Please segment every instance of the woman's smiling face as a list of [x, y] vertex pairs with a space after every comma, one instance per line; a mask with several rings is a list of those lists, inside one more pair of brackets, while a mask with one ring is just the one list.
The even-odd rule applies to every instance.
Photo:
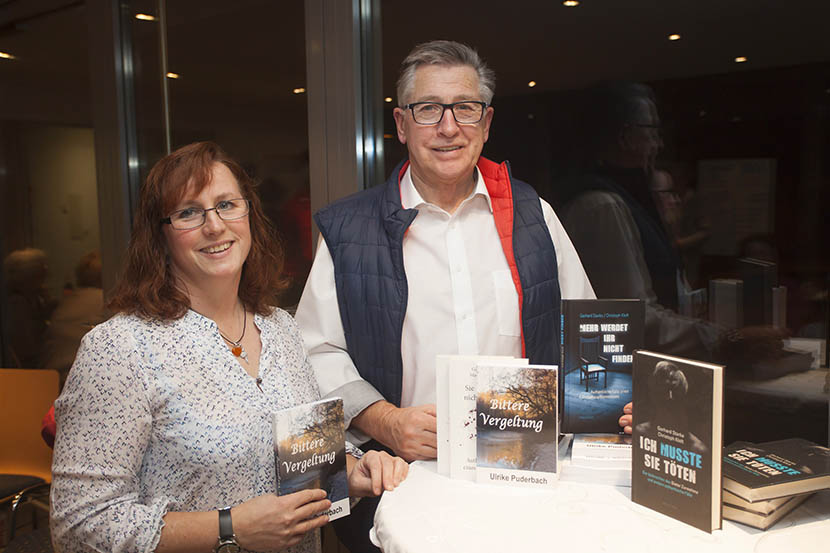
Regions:
[[[243, 265], [251, 248], [251, 235], [248, 215], [239, 219], [227, 221], [221, 219], [214, 209], [206, 213], [205, 223], [201, 227], [185, 230], [177, 230], [166, 224], [164, 230], [166, 238], [171, 269], [175, 278], [182, 284], [184, 291], [198, 289], [217, 284], [223, 279], [236, 280], [237, 286], [241, 277]], [[210, 209], [222, 201], [243, 197], [238, 182], [229, 169], [224, 164], [216, 162], [213, 166], [210, 181], [197, 196], [189, 190], [176, 206], [174, 211], [191, 207]]]

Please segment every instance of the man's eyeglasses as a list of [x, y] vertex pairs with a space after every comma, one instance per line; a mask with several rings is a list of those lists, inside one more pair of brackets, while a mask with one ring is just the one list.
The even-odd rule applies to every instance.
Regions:
[[480, 101], [462, 101], [447, 104], [432, 102], [417, 102], [408, 104], [404, 107], [411, 110], [416, 123], [424, 125], [433, 125], [438, 123], [442, 120], [445, 110], [450, 109], [456, 122], [460, 124], [476, 124], [482, 119], [488, 104]]
[[235, 198], [221, 201], [214, 206], [216, 207], [205, 209], [198, 207], [190, 207], [175, 211], [169, 216], [161, 220], [162, 223], [171, 225], [173, 229], [182, 230], [186, 230], [201, 227], [206, 221], [207, 212], [214, 211], [224, 221], [239, 219], [245, 216], [249, 213], [250, 205], [250, 201], [243, 198]]

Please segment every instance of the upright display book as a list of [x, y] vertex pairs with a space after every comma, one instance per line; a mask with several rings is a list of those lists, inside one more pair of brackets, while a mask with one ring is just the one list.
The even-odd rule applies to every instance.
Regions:
[[273, 419], [273, 429], [277, 483], [277, 495], [285, 495], [305, 489], [324, 489], [332, 503], [331, 508], [326, 513], [332, 521], [350, 514], [349, 496], [346, 463], [344, 418], [342, 398], [329, 398], [275, 412]]
[[477, 481], [490, 484], [545, 488], [553, 486], [558, 476], [558, 450], [557, 367], [540, 365], [515, 366], [483, 365], [478, 367], [476, 410], [477, 436], [477, 460], [476, 473]]
[[634, 299], [604, 299], [600, 300], [562, 300], [561, 319], [561, 362], [560, 375], [562, 431], [568, 433], [610, 433], [619, 432], [618, 420], [624, 407], [632, 398], [632, 362], [634, 350], [641, 348], [644, 342], [644, 302]]
[[736, 442], [725, 448], [723, 458], [724, 488], [747, 501], [754, 502], [830, 488], [830, 449], [800, 438], [782, 440], [755, 444], [747, 442]]
[[634, 396], [631, 499], [635, 502], [708, 532], [721, 528], [721, 465], [723, 397], [723, 366], [639, 350], [634, 355]]

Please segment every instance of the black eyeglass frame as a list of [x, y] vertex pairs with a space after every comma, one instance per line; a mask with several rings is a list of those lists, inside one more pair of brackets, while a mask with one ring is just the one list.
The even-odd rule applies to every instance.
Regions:
[[[412, 113], [413, 119], [417, 124], [429, 126], [439, 124], [443, 119], [446, 109], [450, 110], [456, 123], [462, 125], [474, 125], [480, 123], [483, 118], [486, 111], [490, 104], [482, 101], [468, 100], [445, 104], [445, 103], [425, 101], [411, 103], [404, 106], [404, 109], [409, 109]], [[470, 104], [470, 103], [479, 105], [482, 107], [480, 118], [474, 122], [462, 122], [458, 120], [454, 110], [454, 106], [461, 104]], [[421, 123], [416, 119], [414, 108], [420, 105], [434, 105], [443, 107], [440, 117], [433, 123]]]
[[[190, 207], [174, 211], [171, 215], [160, 220], [161, 224], [170, 224], [175, 230], [189, 230], [202, 227], [206, 222], [208, 211], [215, 211], [218, 217], [224, 221], [238, 220], [250, 214], [251, 200], [244, 198], [230, 198], [232, 199], [222, 200], [215, 206], [211, 208]], [[199, 209], [202, 213], [202, 222], [198, 225], [182, 229], [177, 229], [173, 226], [172, 217], [177, 213], [188, 210], [189, 209]], [[247, 209], [245, 213], [236, 217], [227, 218], [222, 215], [218, 208], [220, 203], [227, 202], [241, 201], [245, 202]]]

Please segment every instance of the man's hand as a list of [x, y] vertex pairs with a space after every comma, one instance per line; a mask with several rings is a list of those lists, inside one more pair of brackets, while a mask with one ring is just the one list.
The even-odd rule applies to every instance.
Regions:
[[371, 405], [351, 421], [357, 428], [390, 448], [399, 456], [408, 461], [433, 459], [437, 457], [436, 412], [434, 403], [404, 408], [399, 408], [385, 401], [380, 401]]
[[633, 408], [633, 402], [629, 402], [629, 403], [625, 405], [623, 409], [624, 415], [621, 416], [618, 422], [623, 429], [626, 434], [632, 434]]

